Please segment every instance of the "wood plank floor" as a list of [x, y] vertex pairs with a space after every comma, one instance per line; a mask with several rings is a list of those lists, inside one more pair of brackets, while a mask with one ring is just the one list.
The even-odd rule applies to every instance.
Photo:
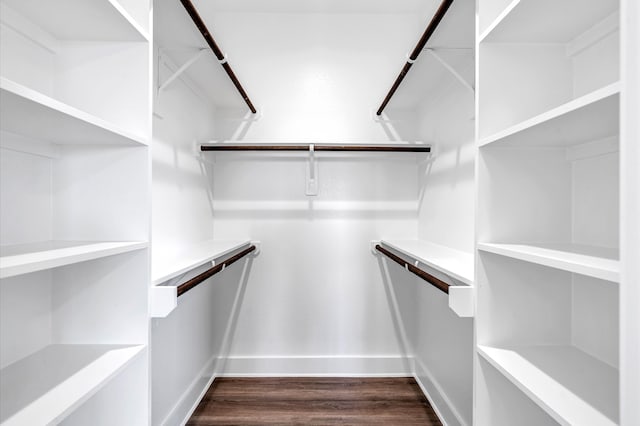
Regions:
[[442, 425], [413, 378], [218, 378], [212, 385], [187, 424], [192, 426], [211, 425], [272, 425], [276, 424], [329, 425]]

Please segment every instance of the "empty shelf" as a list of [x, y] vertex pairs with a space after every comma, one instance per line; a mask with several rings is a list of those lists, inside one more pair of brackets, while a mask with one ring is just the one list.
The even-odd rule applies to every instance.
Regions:
[[4, 278], [86, 261], [146, 248], [148, 244], [144, 242], [98, 242], [76, 241], [50, 241], [44, 242], [0, 247], [0, 278]]
[[76, 144], [85, 145], [92, 144], [147, 145], [144, 138], [119, 128], [113, 124], [50, 97], [39, 92], [5, 78], [0, 78], [0, 127], [5, 131], [56, 144]]
[[0, 373], [1, 399], [1, 420], [3, 426], [18, 425], [40, 425], [58, 423], [99, 390], [106, 383], [124, 369], [132, 360], [144, 350], [145, 346], [141, 345], [132, 346], [112, 345], [50, 345], [35, 353], [2, 369]]
[[173, 255], [163, 254], [153, 254], [152, 269], [152, 284], [157, 285], [165, 282], [206, 263], [211, 262], [215, 259], [226, 255], [234, 251], [249, 245], [251, 241], [245, 240], [236, 241], [232, 240], [208, 240], [194, 245]]
[[[530, 43], [565, 43], [569, 42], [604, 19], [618, 10], [617, 2], [585, 2], [581, 0], [565, 0], [561, 2], [554, 0], [513, 0], [479, 36], [479, 42]], [[539, 24], [544, 21], [544, 25]]]
[[57, 39], [63, 41], [79, 40], [86, 41], [146, 41], [150, 38], [148, 33], [117, 0], [58, 0], [54, 2], [44, 2], [37, 0], [4, 0], [6, 4], [46, 32]]
[[478, 353], [542, 408], [546, 412], [562, 425], [594, 425], [612, 426], [618, 423], [618, 370], [571, 346], [532, 346], [505, 348], [491, 347], [478, 345]]
[[474, 277], [474, 261], [473, 254], [464, 252], [428, 242], [419, 240], [381, 240], [382, 244], [419, 261], [428, 266], [468, 285], [473, 285]]
[[618, 251], [614, 249], [572, 244], [512, 244], [478, 243], [479, 250], [529, 262], [609, 281], [619, 282], [619, 270]]
[[490, 136], [480, 139], [479, 146], [497, 143], [512, 146], [542, 146], [551, 147], [570, 146], [619, 134], [619, 103], [620, 83], [614, 83], [531, 118]]

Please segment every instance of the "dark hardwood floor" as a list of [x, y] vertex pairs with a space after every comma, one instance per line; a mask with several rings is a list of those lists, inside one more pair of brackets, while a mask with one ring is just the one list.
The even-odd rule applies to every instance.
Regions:
[[212, 385], [187, 424], [192, 425], [284, 425], [289, 424], [314, 425], [442, 425], [413, 378], [218, 378]]

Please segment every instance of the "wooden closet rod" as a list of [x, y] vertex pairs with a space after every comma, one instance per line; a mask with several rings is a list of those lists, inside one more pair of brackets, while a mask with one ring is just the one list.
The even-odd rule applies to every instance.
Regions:
[[252, 245], [246, 249], [227, 259], [221, 263], [214, 266], [206, 271], [187, 281], [177, 287], [177, 295], [178, 297], [197, 286], [206, 280], [242, 258], [256, 249], [255, 245]]
[[410, 56], [376, 113], [379, 117], [395, 93], [413, 64], [417, 59], [420, 53], [425, 47], [426, 44], [438, 26], [453, 2], [453, 0], [443, 0], [432, 18], [425, 31], [412, 52]]
[[190, 0], [180, 0], [185, 9], [215, 55], [219, 62], [222, 66], [251, 111], [254, 115], [257, 111], [248, 96], [229, 64], [225, 56], [217, 44], [194, 6]]
[[437, 278], [423, 270], [409, 263], [400, 257], [385, 249], [379, 244], [375, 246], [375, 249], [400, 265], [443, 292], [449, 294], [449, 284]]
[[[383, 152], [415, 152], [428, 153], [432, 150], [429, 146], [421, 145], [369, 145], [319, 145], [313, 144], [313, 151], [353, 151], [364, 152], [368, 151]], [[220, 144], [216, 145], [201, 145], [201, 151], [308, 151], [310, 150], [310, 144], [302, 145], [287, 144], [279, 145], [261, 144], [257, 145], [239, 144]]]

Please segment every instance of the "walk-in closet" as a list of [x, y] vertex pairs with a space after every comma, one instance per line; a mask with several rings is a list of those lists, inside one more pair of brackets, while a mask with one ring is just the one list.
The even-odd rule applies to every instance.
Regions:
[[415, 424], [457, 426], [640, 426], [640, 2], [627, 0], [0, 0], [0, 426], [68, 425], [143, 426], [285, 424]]

